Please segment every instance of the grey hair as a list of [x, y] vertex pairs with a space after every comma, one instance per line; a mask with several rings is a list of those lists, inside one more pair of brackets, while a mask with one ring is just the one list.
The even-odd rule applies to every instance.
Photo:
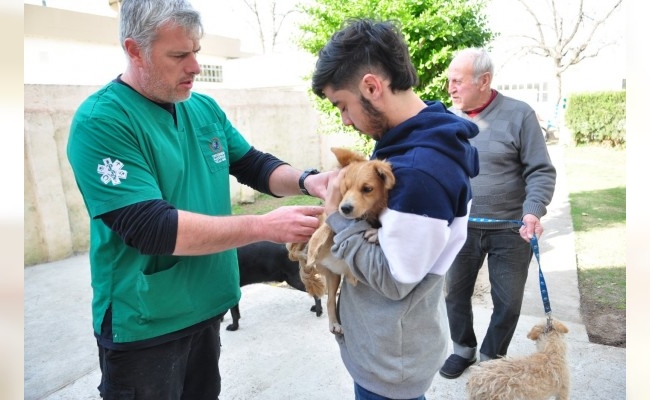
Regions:
[[200, 15], [187, 0], [123, 0], [120, 9], [119, 39], [123, 49], [126, 50], [124, 44], [127, 38], [133, 39], [144, 52], [145, 57], [149, 58], [152, 44], [156, 38], [159, 28], [168, 23], [182, 27], [191, 32], [195, 31], [201, 38], [204, 33]]
[[455, 57], [466, 56], [470, 57], [473, 61], [473, 83], [478, 83], [480, 76], [489, 71], [490, 76], [494, 76], [494, 67], [491, 59], [488, 52], [485, 48], [478, 48], [474, 47], [460, 50], [455, 54]]

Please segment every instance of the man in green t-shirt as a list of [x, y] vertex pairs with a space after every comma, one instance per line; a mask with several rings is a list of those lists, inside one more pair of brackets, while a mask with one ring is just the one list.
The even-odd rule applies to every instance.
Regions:
[[92, 307], [94, 332], [97, 340], [102, 379], [98, 388], [103, 398], [171, 399], [217, 399], [220, 392], [219, 357], [219, 322], [225, 312], [239, 302], [240, 294], [236, 247], [263, 240], [281, 243], [307, 241], [318, 225], [322, 206], [283, 207], [263, 215], [231, 216], [229, 175], [259, 191], [276, 196], [308, 194], [324, 198], [329, 174], [298, 170], [273, 156], [253, 148], [233, 126], [217, 103], [211, 97], [191, 92], [193, 80], [201, 72], [196, 58], [203, 32], [200, 16], [187, 1], [178, 0], [123, 0], [120, 13], [120, 41], [128, 60], [125, 72], [83, 101], [72, 121], [67, 154], [91, 220], [90, 256], [93, 293]]

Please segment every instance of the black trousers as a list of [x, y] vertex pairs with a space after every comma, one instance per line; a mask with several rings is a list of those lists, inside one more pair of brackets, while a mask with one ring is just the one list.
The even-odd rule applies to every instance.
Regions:
[[221, 389], [221, 380], [218, 364], [220, 352], [219, 320], [195, 334], [152, 347], [135, 350], [122, 351], [107, 349], [98, 344], [100, 369], [102, 373], [101, 382], [97, 389], [104, 400], [217, 400]]

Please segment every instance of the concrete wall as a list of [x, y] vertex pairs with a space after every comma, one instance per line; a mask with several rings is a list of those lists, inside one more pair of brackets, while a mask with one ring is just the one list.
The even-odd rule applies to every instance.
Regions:
[[[75, 182], [66, 154], [66, 147], [71, 119], [78, 105], [99, 87], [93, 86], [41, 85], [24, 85], [24, 196], [25, 200], [24, 264], [28, 265], [59, 260], [89, 250], [89, 220], [84, 204]], [[256, 148], [271, 153], [301, 169], [312, 167], [327, 169], [335, 167], [335, 160], [329, 149], [332, 145], [343, 146], [353, 146], [353, 138], [342, 135], [331, 135], [325, 136], [317, 134], [319, 117], [310, 102], [305, 88], [274, 88], [261, 90], [205, 89], [199, 90], [214, 97], [225, 110], [231, 121]], [[232, 202], [254, 201], [255, 191], [239, 184], [232, 178], [231, 183]]]

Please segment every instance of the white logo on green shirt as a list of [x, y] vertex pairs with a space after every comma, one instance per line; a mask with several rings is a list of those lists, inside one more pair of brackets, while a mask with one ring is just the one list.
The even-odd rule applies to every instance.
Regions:
[[117, 160], [113, 161], [109, 158], [105, 158], [103, 161], [103, 165], [101, 164], [98, 165], [97, 172], [101, 175], [101, 179], [104, 184], [111, 182], [115, 185], [119, 185], [121, 183], [121, 179], [126, 179], [127, 175], [127, 171], [123, 169], [124, 165], [121, 161]]
[[222, 162], [226, 161], [226, 156], [222, 146], [218, 138], [212, 138], [211, 142], [210, 143], [210, 148], [213, 152], [212, 158], [215, 163], [218, 164]]

